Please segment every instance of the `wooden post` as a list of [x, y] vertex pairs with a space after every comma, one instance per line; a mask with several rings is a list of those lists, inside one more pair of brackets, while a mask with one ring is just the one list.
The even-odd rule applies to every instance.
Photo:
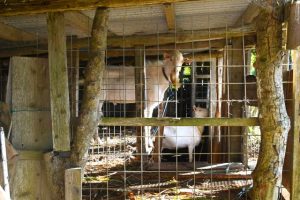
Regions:
[[295, 3], [291, 4], [289, 11], [288, 27], [287, 36], [287, 49], [296, 49], [299, 45], [300, 47], [300, 39], [299, 34], [300, 30], [299, 15], [300, 4], [299, 1], [295, 1]]
[[[229, 52], [228, 57], [228, 69], [229, 81], [228, 79], [229, 85], [228, 84], [229, 89], [228, 91], [229, 93], [229, 100], [243, 100], [244, 98], [243, 94], [244, 94], [243, 86], [244, 79], [243, 58], [244, 58], [243, 54], [243, 50], [242, 39], [232, 39], [232, 49], [228, 49]], [[228, 162], [242, 162], [242, 127], [230, 127], [228, 135], [228, 149], [229, 153]], [[243, 107], [243, 103], [235, 101], [229, 104], [229, 113], [230, 117], [242, 117]]]
[[73, 168], [69, 169], [66, 169], [65, 172], [65, 200], [81, 200], [82, 198], [82, 172], [81, 168]]
[[48, 51], [50, 82], [50, 90], [51, 108], [52, 126], [53, 148], [56, 151], [70, 151], [70, 121], [69, 98], [68, 83], [67, 66], [66, 45], [64, 23], [64, 14], [58, 12], [56, 13], [48, 13], [47, 21], [48, 27]]
[[300, 69], [299, 71], [300, 65], [300, 50], [293, 50], [292, 52], [293, 66], [293, 105], [294, 103], [293, 110], [293, 135], [292, 133], [293, 140], [292, 169], [291, 192], [290, 190], [291, 198], [293, 200], [297, 200], [300, 196], [300, 172], [299, 168], [300, 164], [300, 156], [299, 158], [300, 150], [300, 146], [299, 142], [300, 134], [300, 113], [299, 115], [300, 107], [299, 109], [300, 103]]
[[[144, 117], [144, 112], [145, 86], [145, 75], [144, 71], [145, 61], [145, 57], [144, 48], [140, 46], [139, 46], [135, 48], [135, 88], [136, 108], [136, 116], [139, 117]], [[137, 126], [137, 149], [139, 154], [138, 159], [142, 161], [143, 153], [145, 153], [145, 143], [145, 139], [143, 136], [143, 126], [139, 126], [138, 128]]]
[[43, 172], [45, 171], [41, 161], [42, 153], [52, 148], [51, 124], [49, 88], [49, 76], [48, 63], [47, 59], [38, 58], [14, 57], [10, 59], [11, 77], [11, 92], [12, 128], [12, 144], [20, 154], [14, 158], [11, 157], [13, 164], [9, 167], [11, 178], [11, 193], [12, 199], [43, 199], [48, 200], [52, 196], [46, 186], [46, 179]]
[[[216, 112], [214, 113], [214, 117], [219, 118], [221, 117], [221, 110], [222, 102], [221, 104], [222, 96], [222, 88], [223, 78], [222, 80], [223, 74], [223, 58], [218, 58], [217, 63], [218, 63], [216, 71], [216, 101], [217, 99], [216, 108]], [[222, 162], [221, 147], [222, 142], [221, 141], [221, 127], [219, 126], [214, 126], [214, 134], [212, 140], [212, 145], [210, 161], [212, 163], [218, 163]]]
[[[283, 6], [285, 1], [279, 1], [274, 5], [272, 0], [266, 0], [267, 4], [272, 5], [271, 10], [265, 7], [261, 7], [260, 13], [257, 18], [256, 28], [257, 30], [257, 47], [256, 45], [257, 58], [255, 64], [257, 77], [257, 88], [258, 104], [260, 116], [259, 118], [261, 133], [261, 139], [260, 150], [257, 164], [255, 169], [252, 174], [253, 178], [253, 189], [249, 192], [250, 199], [277, 199], [281, 190], [282, 180], [282, 172], [286, 150], [287, 138], [290, 127], [290, 120], [287, 114], [285, 103], [282, 80], [282, 67], [286, 53], [282, 48], [282, 32]], [[295, 140], [299, 142], [299, 137]], [[298, 195], [296, 199], [300, 199]]]
[[[164, 126], [159, 126], [158, 132], [155, 138], [154, 148], [153, 153], [153, 160], [156, 162], [160, 162], [161, 160], [161, 154], [162, 142], [164, 130]], [[166, 105], [165, 103], [161, 103], [159, 106], [158, 116], [160, 117], [164, 117], [162, 116], [161, 115], [161, 114], [163, 110]]]
[[102, 106], [100, 101], [103, 94], [103, 76], [105, 68], [105, 57], [106, 53], [107, 41], [108, 16], [109, 12], [108, 9], [102, 8], [97, 8], [94, 19], [93, 24], [92, 30], [92, 34], [89, 51], [91, 56], [89, 62], [88, 66], [86, 68], [84, 84], [83, 98], [81, 106], [81, 111], [79, 114], [79, 119], [74, 136], [72, 147], [71, 156], [71, 162], [75, 165], [84, 167], [87, 159], [83, 159], [89, 147], [89, 143], [93, 136], [97, 128], [100, 117], [99, 110]]

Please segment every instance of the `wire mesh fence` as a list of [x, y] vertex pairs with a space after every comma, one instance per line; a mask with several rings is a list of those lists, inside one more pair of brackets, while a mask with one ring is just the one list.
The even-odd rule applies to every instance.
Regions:
[[[159, 20], [150, 20], [152, 14], [139, 22], [151, 35], [142, 34], [130, 36], [134, 28], [131, 23], [133, 11], [124, 9], [118, 18], [114, 18], [111, 22], [117, 35], [109, 36], [119, 47], [114, 47], [114, 42], [109, 42], [106, 51], [106, 64], [98, 114], [104, 118], [115, 118], [115, 126], [107, 126], [99, 123], [87, 153], [87, 164], [84, 171], [83, 192], [83, 199], [89, 200], [98, 199], [244, 199], [252, 183], [251, 174], [257, 162], [260, 142], [260, 132], [258, 126], [229, 126], [225, 123], [221, 126], [201, 126], [195, 122], [194, 126], [142, 126], [142, 134], [138, 134], [141, 128], [130, 124], [121, 127], [118, 122], [131, 118], [169, 118], [173, 119], [184, 118], [192, 119], [198, 116], [194, 106], [206, 109], [208, 113], [199, 116], [206, 119], [221, 118], [243, 118], [258, 117], [255, 70], [253, 66], [255, 58], [255, 43], [252, 39], [253, 34], [245, 24], [236, 30], [231, 29], [233, 14], [224, 13], [222, 28], [217, 28], [216, 23], [220, 23], [219, 17], [215, 19], [213, 10], [197, 16], [189, 15], [179, 17], [179, 23], [189, 17], [188, 23], [184, 24], [185, 32], [176, 28], [167, 34]], [[89, 52], [90, 40], [85, 38], [67, 37], [68, 70], [71, 125], [71, 139], [76, 127], [76, 121], [80, 113], [84, 93], [85, 71], [90, 56]], [[7, 84], [9, 77], [9, 58], [1, 60], [0, 74], [1, 100], [5, 100]], [[35, 53], [30, 55], [47, 59], [47, 48], [40, 39], [41, 31], [36, 33], [36, 43], [32, 47]], [[286, 91], [286, 103], [291, 102], [291, 91], [290, 67], [287, 61], [285, 73], [286, 77], [283, 83]], [[145, 10], [141, 8], [134, 11], [135, 15], [144, 14]], [[28, 48], [27, 44], [20, 44], [18, 48]], [[70, 28], [68, 35], [77, 35]], [[205, 25], [207, 29], [201, 30], [196, 29]], [[153, 10], [153, 19], [157, 17]], [[15, 110], [12, 112], [22, 112], [22, 110]], [[159, 161], [153, 159], [158, 155]], [[85, 15], [93, 15], [86, 11]], [[87, 29], [92, 28], [87, 23]]]

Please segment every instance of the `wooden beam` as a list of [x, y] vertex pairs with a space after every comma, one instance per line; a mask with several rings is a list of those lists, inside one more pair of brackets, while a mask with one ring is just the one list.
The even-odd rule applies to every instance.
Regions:
[[65, 172], [65, 200], [82, 200], [82, 172], [81, 168], [72, 168], [70, 169], [66, 169]]
[[37, 39], [37, 38], [35, 35], [24, 31], [16, 28], [14, 27], [0, 22], [0, 39], [11, 41], [33, 41]]
[[[223, 56], [223, 53], [220, 51], [211, 51], [210, 53], [204, 52], [206, 53], [201, 52], [197, 52], [192, 54], [185, 54], [184, 57], [185, 58], [192, 61], [208, 61], [212, 59], [213, 58], [218, 58]], [[132, 57], [134, 56], [132, 51], [135, 51], [133, 50], [127, 51], [124, 53], [123, 51], [119, 50], [116, 51], [108, 50], [107, 55], [108, 58], [118, 57], [122, 57], [124, 56], [128, 57]], [[166, 50], [159, 50], [161, 51], [153, 50], [149, 50], [151, 51], [146, 51], [146, 56], [162, 55]], [[89, 58], [89, 53], [87, 52], [81, 52], [80, 55], [80, 60], [88, 60]], [[127, 61], [129, 61], [128, 58]], [[180, 51], [183, 52], [185, 51]]]
[[102, 118], [99, 124], [105, 126], [196, 126], [250, 126], [259, 126], [258, 118], [180, 118], [182, 119], [176, 118], [121, 118], [106, 117]]
[[[145, 46], [153, 46], [157, 44], [163, 45], [165, 44], [184, 43], [200, 41], [205, 41], [222, 39], [236, 37], [240, 37], [250, 35], [254, 35], [255, 31], [254, 27], [250, 26], [242, 26], [244, 27], [226, 28], [217, 28], [208, 30], [203, 30], [193, 31], [193, 33], [187, 31], [183, 32], [179, 32], [175, 34], [167, 33], [159, 35], [159, 38], [156, 34], [150, 35], [141, 35], [122, 37], [118, 36], [108, 38], [108, 47], [114, 47], [129, 48], [131, 47], [144, 45]], [[80, 46], [84, 44], [86, 45], [89, 42], [85, 40], [77, 40], [79, 41], [75, 44]]]
[[[168, 44], [189, 43], [203, 41], [210, 41], [223, 39], [228, 38], [247, 36], [254, 36], [256, 31], [254, 27], [249, 25], [249, 26], [238, 27], [218, 28], [212, 29], [196, 30], [192, 33], [188, 31], [180, 32], [175, 34], [169, 33], [160, 34], [159, 37], [155, 34], [145, 35], [137, 35], [122, 37], [124, 36], [112, 36], [108, 38], [108, 46], [111, 48], [132, 48], [136, 46], [157, 46], [157, 44], [163, 45]], [[90, 39], [88, 38], [82, 38], [72, 42], [73, 47], [81, 48], [83, 47], [87, 47], [89, 43]]]
[[52, 122], [52, 127], [53, 147], [55, 151], [70, 151], [70, 119], [69, 100], [68, 79], [67, 68], [66, 43], [64, 25], [64, 13], [48, 13], [47, 21], [48, 27], [48, 50], [49, 52], [48, 57], [49, 63], [50, 85], [51, 112]]
[[165, 14], [166, 20], [167, 25], [169, 30], [174, 30], [176, 25], [176, 21], [175, 8], [174, 3], [168, 3], [163, 5], [163, 9]]
[[250, 3], [247, 8], [244, 12], [238, 19], [235, 24], [235, 26], [239, 26], [251, 24], [258, 15], [260, 11], [260, 9], [258, 5], [254, 3]]
[[130, 7], [151, 5], [155, 4], [172, 3], [190, 1], [192, 0], [142, 0], [144, 1], [136, 0], [113, 0], [107, 1], [91, 0], [87, 1], [77, 0], [42, 0], [44, 1], [38, 0], [25, 1], [21, 0], [11, 0], [0, 5], [0, 16], [28, 15], [50, 12], [59, 12], [81, 10], [89, 10], [97, 8], [97, 7], [110, 8]]
[[78, 30], [83, 33], [85, 37], [90, 36], [92, 27], [92, 20], [87, 16], [79, 12], [75, 12], [74, 11], [70, 12], [66, 12], [65, 15], [65, 23], [66, 25], [76, 29], [77, 30]]
[[[0, 49], [0, 58], [7, 57], [15, 56], [30, 55], [36, 55], [48, 53], [47, 44], [42, 44], [37, 49], [36, 45], [32, 46], [21, 47], [15, 48], [6, 48]], [[221, 49], [226, 45], [226, 41], [222, 39], [221, 40], [217, 40], [197, 42], [184, 43], [176, 44], [176, 48], [182, 52], [189, 51], [208, 50], [211, 48], [214, 49]], [[155, 46], [151, 46], [145, 49], [146, 55], [156, 55], [166, 51], [175, 49], [175, 44], [173, 45], [160, 45], [159, 48]], [[130, 56], [134, 56], [134, 49], [108, 49], [107, 53], [107, 57], [117, 57]], [[84, 60], [88, 59], [89, 53], [86, 51], [80, 51], [80, 57], [84, 59]], [[72, 43], [69, 39], [67, 42], [67, 48], [71, 48]], [[251, 43], [254, 44], [254, 40], [253, 39]], [[76, 42], [76, 39], [71, 40]], [[88, 46], [82, 46], [83, 48]]]
[[214, 51], [212, 52], [204, 53], [198, 52], [200, 53], [196, 53], [185, 55], [184, 58], [185, 58], [192, 61], [211, 61], [212, 59], [219, 58], [223, 56], [223, 53], [220, 51]]
[[[203, 48], [222, 48], [226, 43], [225, 38], [238, 37], [246, 36], [245, 38], [249, 39], [250, 43], [255, 43], [255, 29], [251, 26], [244, 26], [246, 27], [230, 28], [226, 29], [222, 28], [207, 30], [202, 30], [194, 31], [192, 35], [190, 32], [180, 32], [176, 34], [176, 41], [173, 34], [162, 34], [158, 37], [155, 35], [131, 36], [125, 37], [121, 37], [113, 36], [108, 38], [108, 48], [127, 48], [137, 46], [145, 46], [151, 49], [158, 51], [157, 46], [158, 42], [160, 45], [159, 50], [167, 50], [174, 49], [176, 43], [176, 48], [180, 49], [193, 50]], [[25, 47], [12, 48], [8, 48], [0, 49], [0, 57], [6, 57], [20, 55], [29, 55], [43, 53], [47, 53], [47, 44], [42, 43], [37, 50], [36, 45]], [[67, 43], [67, 47], [78, 48], [85, 48], [89, 46], [90, 38], [80, 38]], [[119, 55], [124, 53], [123, 49], [119, 49]], [[113, 50], [112, 52], [118, 52]]]

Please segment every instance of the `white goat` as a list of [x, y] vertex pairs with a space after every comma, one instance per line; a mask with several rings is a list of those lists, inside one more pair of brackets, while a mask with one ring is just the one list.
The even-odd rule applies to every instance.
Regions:
[[[194, 150], [195, 147], [200, 143], [202, 134], [205, 127], [201, 126], [165, 126], [164, 129], [164, 137], [162, 141], [162, 145], [161, 152], [164, 148], [169, 149], [183, 148], [188, 147], [189, 157], [189, 162], [193, 162], [193, 158], [192, 154]], [[193, 113], [195, 118], [200, 118], [207, 117], [208, 115], [208, 110], [204, 108], [193, 106]]]
[[[171, 84], [179, 86], [179, 74], [182, 65], [184, 61], [183, 56], [177, 49], [171, 53], [164, 53], [164, 57], [163, 61], [147, 62], [145, 70], [145, 78], [146, 92], [145, 90], [146, 103], [144, 113], [144, 117], [151, 118], [155, 107], [159, 105], [163, 100], [164, 94], [166, 90], [169, 86]], [[106, 68], [104, 76], [104, 100], [114, 103], [135, 103], [135, 84], [134, 67], [112, 67], [110, 68]], [[148, 155], [152, 150], [153, 146], [153, 142], [151, 138], [150, 127], [146, 127], [145, 132], [145, 148]]]

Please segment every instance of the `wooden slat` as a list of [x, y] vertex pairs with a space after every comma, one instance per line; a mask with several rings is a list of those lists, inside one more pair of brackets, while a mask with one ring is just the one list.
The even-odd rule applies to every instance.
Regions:
[[82, 198], [82, 172], [81, 168], [73, 168], [69, 169], [66, 169], [65, 172], [65, 200], [81, 200]]
[[12, 127], [12, 143], [15, 148], [19, 150], [47, 150], [52, 149], [51, 128], [51, 124], [49, 88], [49, 73], [47, 59], [37, 58], [14, 57], [10, 59], [11, 88], [9, 89], [11, 92], [11, 117], [13, 126]]
[[70, 116], [72, 120], [72, 121], [76, 119], [77, 116], [78, 118], [79, 106], [79, 49], [71, 49], [71, 50], [67, 52], [67, 56], [68, 78], [69, 91], [70, 111]]
[[111, 0], [107, 1], [107, 0], [103, 1], [95, 0], [84, 1], [80, 0], [33, 0], [29, 1], [17, 0], [11, 0], [0, 5], [0, 16], [26, 15], [31, 14], [35, 14], [49, 12], [66, 11], [83, 10], [94, 9], [98, 7], [111, 8], [127, 7], [142, 6], [157, 4], [169, 3], [182, 2], [189, 0], [142, 0], [144, 1], [138, 0]]
[[105, 117], [100, 120], [100, 125], [113, 126], [113, 125], [118, 126], [259, 126], [259, 123], [258, 118], [180, 118], [182, 119], [176, 118], [119, 118], [109, 117]]
[[16, 28], [14, 27], [0, 22], [0, 39], [11, 41], [32, 41], [36, 40], [36, 36], [35, 35], [24, 31]]
[[[141, 47], [136, 47], [135, 50], [135, 71], [134, 69], [135, 77], [135, 88], [136, 108], [136, 116], [139, 117], [144, 116], [144, 110], [145, 106], [143, 102], [145, 101], [145, 76], [144, 72], [145, 62], [145, 55], [143, 49], [145, 48]], [[137, 127], [136, 132], [137, 130], [137, 150], [140, 155], [138, 158], [139, 160], [143, 161], [142, 157], [142, 153], [145, 153], [145, 145], [143, 145], [144, 141], [143, 139], [142, 141], [143, 131], [143, 127], [141, 127], [143, 126]]]
[[52, 127], [53, 147], [55, 151], [70, 151], [70, 119], [69, 100], [68, 81], [67, 68], [66, 43], [64, 25], [64, 17], [63, 13], [49, 13], [47, 18], [48, 30], [48, 41], [49, 57], [48, 55], [49, 63], [50, 85], [51, 113], [52, 121]]
[[300, 110], [299, 105], [300, 107], [300, 86], [299, 88], [300, 82], [300, 50], [294, 50], [293, 52], [292, 50], [293, 68], [293, 104], [294, 102], [293, 110], [293, 114], [294, 118], [292, 119], [293, 125], [293, 145], [292, 166], [292, 178], [291, 199], [294, 200], [299, 199], [300, 195], [300, 168], [299, 170], [300, 162], [300, 156], [299, 158], [300, 150], [300, 118], [300, 113], [299, 115]]
[[169, 4], [165, 4], [163, 5], [166, 21], [167, 25], [169, 30], [173, 30], [175, 29], [176, 21], [175, 8], [174, 3], [167, 3]]

